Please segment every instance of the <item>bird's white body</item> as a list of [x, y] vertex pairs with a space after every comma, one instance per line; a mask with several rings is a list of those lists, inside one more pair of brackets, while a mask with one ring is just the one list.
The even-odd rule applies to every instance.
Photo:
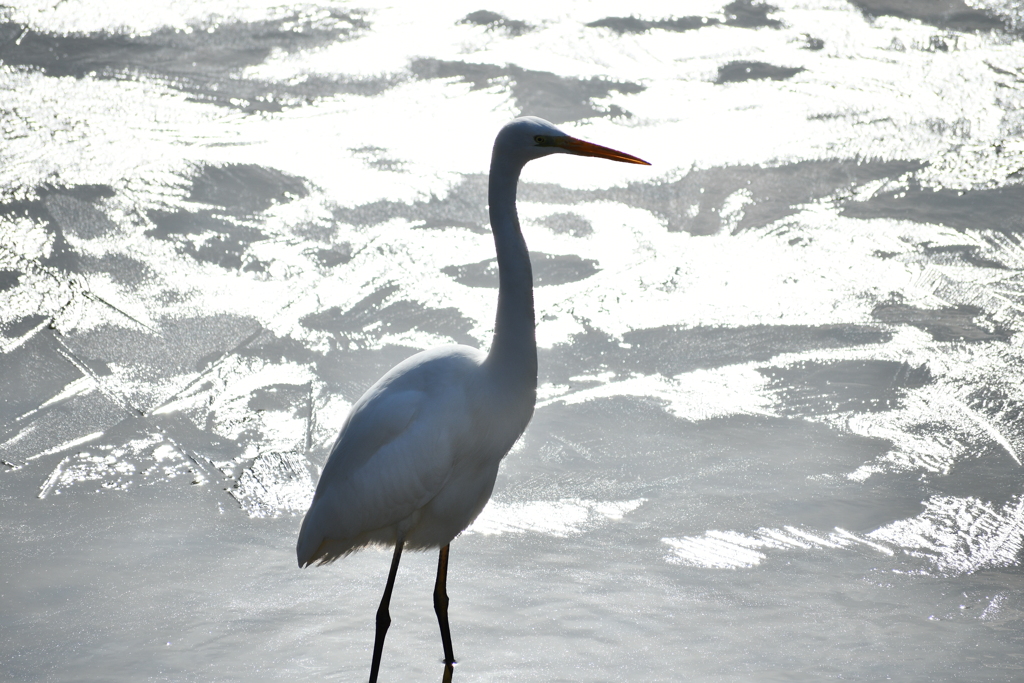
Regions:
[[489, 353], [465, 346], [443, 346], [418, 353], [393, 368], [356, 402], [330, 453], [300, 531], [297, 547], [298, 565], [329, 562], [370, 543], [396, 546], [378, 616], [370, 683], [377, 679], [385, 634], [391, 622], [388, 607], [403, 547], [418, 549], [441, 547], [434, 600], [445, 652], [446, 680], [450, 680], [454, 658], [448, 622], [446, 583], [449, 542], [473, 521], [490, 498], [500, 462], [524, 431], [534, 411], [537, 382], [537, 359], [531, 263], [516, 213], [516, 192], [520, 172], [528, 161], [559, 152], [646, 164], [636, 157], [572, 138], [542, 119], [521, 117], [503, 127], [494, 141], [487, 198], [500, 278], [494, 336]]
[[323, 470], [315, 497], [302, 526], [298, 550], [300, 565], [313, 560], [328, 562], [367, 544], [394, 544], [401, 533], [410, 549], [443, 547], [474, 520], [489, 499], [501, 459], [521, 435], [534, 411], [535, 383], [517, 392], [498, 391], [486, 354], [475, 348], [451, 345], [431, 349], [412, 356], [388, 372], [356, 402]]

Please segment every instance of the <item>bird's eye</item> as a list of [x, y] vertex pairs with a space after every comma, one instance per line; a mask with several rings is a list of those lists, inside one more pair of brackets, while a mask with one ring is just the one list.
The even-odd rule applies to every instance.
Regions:
[[541, 145], [545, 144], [546, 140], [544, 136], [543, 136], [537, 135], [539, 136], [535, 136], [534, 141], [535, 139], [536, 144]]

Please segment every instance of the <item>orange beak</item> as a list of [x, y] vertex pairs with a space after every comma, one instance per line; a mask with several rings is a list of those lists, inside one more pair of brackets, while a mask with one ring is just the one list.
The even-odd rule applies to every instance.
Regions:
[[635, 156], [571, 137], [567, 136], [553, 140], [554, 145], [563, 148], [566, 152], [577, 155], [603, 158], [623, 162], [645, 165], [652, 165], [647, 162]]

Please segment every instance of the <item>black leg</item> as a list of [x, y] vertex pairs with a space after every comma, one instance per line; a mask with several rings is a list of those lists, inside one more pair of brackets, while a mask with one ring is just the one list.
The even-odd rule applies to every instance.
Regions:
[[449, 626], [448, 613], [449, 598], [446, 592], [446, 582], [449, 548], [449, 544], [440, 549], [437, 575], [433, 597], [435, 610], [440, 628], [445, 658], [446, 669], [450, 669], [455, 662]]
[[376, 683], [380, 664], [385, 636], [391, 622], [389, 611], [389, 605], [405, 539], [400, 536], [397, 541], [384, 593], [376, 615], [376, 631], [369, 683]]

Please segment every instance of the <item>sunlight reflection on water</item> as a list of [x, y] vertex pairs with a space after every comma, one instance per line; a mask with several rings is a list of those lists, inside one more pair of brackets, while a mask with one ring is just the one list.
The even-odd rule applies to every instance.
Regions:
[[[350, 404], [384, 371], [416, 350], [439, 343], [489, 344], [496, 296], [485, 177], [493, 132], [520, 112], [549, 117], [572, 134], [633, 152], [653, 162], [649, 169], [555, 157], [529, 166], [519, 189], [519, 211], [535, 267], [541, 384], [535, 421], [503, 465], [492, 502], [452, 548], [451, 587], [459, 679], [576, 680], [739, 680], [849, 678], [995, 681], [1019, 678], [1024, 422], [1022, 179], [1020, 9], [1015, 2], [721, 3], [621, 3], [292, 6], [248, 1], [150, 3], [24, 2], [0, 9], [0, 379], [0, 481], [7, 632], [0, 663], [14, 680], [276, 680], [305, 676], [365, 677], [372, 618], [388, 560], [370, 550], [321, 571], [296, 572], [292, 552], [298, 519]], [[390, 677], [436, 677], [437, 643], [429, 603], [430, 558], [413, 555], [400, 573]]]

